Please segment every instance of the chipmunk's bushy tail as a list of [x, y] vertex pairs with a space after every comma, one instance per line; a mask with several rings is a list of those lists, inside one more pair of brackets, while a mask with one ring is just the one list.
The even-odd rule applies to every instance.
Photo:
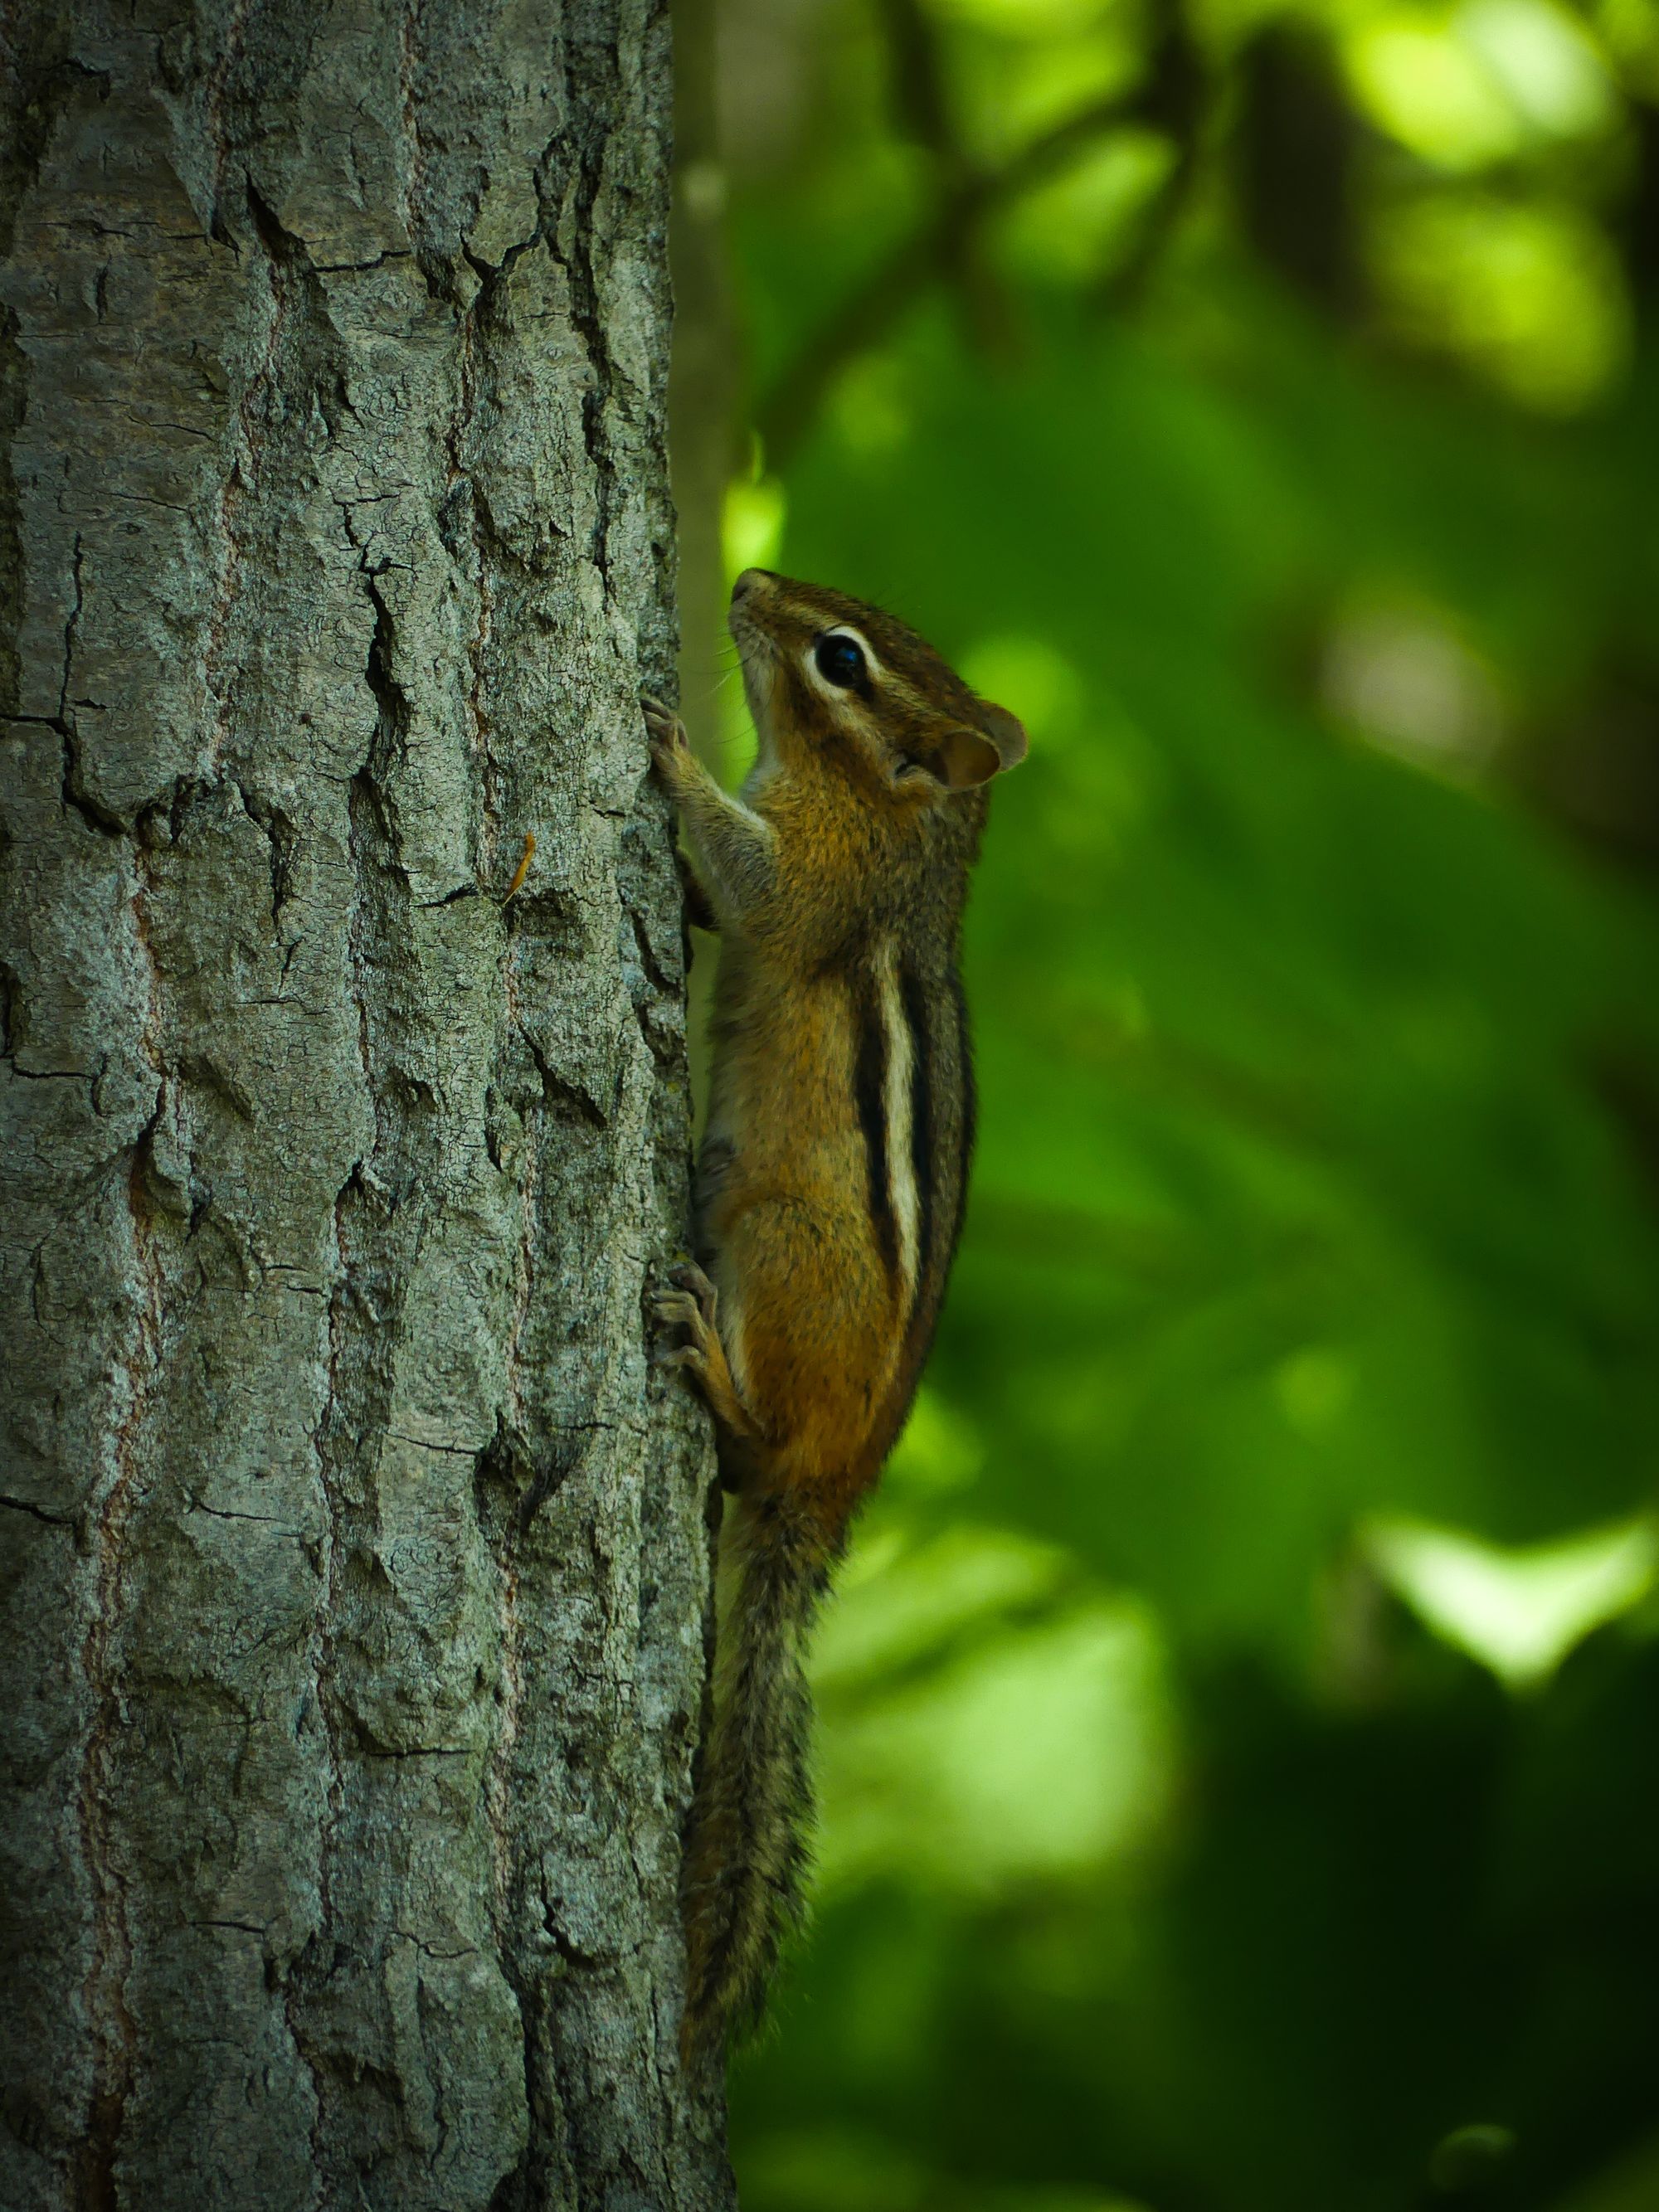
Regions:
[[835, 1550], [810, 1512], [786, 1494], [732, 1499], [720, 1534], [720, 1612], [713, 1717], [692, 1813], [683, 1885], [689, 1972], [682, 2049], [688, 2063], [706, 2062], [721, 2051], [729, 2034], [757, 2024], [781, 1945], [802, 1917], [813, 1802], [809, 1762], [812, 1708], [804, 1667], [805, 1639], [827, 1583]]

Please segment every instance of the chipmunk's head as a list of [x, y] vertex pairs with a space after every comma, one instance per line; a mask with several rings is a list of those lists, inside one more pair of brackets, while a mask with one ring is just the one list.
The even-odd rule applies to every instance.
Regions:
[[729, 621], [741, 657], [745, 690], [765, 760], [786, 768], [811, 759], [842, 773], [873, 802], [889, 801], [905, 812], [975, 791], [1024, 757], [1028, 740], [1021, 725], [1008, 711], [980, 699], [931, 647], [903, 624], [871, 605], [823, 587], [750, 568], [734, 585]]

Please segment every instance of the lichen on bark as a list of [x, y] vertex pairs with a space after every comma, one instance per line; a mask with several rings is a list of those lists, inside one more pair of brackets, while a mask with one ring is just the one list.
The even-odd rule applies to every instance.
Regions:
[[[649, 1362], [644, 1287], [684, 1237], [687, 1118], [678, 887], [635, 702], [671, 681], [672, 535], [664, 459], [668, 48], [661, 0], [110, 4], [8, 14], [0, 118], [0, 714], [4, 718], [4, 1498], [5, 1972], [0, 2198], [8, 2207], [702, 2207], [731, 2203], [717, 2106], [678, 2080], [677, 1865], [702, 1680], [709, 1454], [702, 1415]], [[538, 846], [524, 889], [505, 898], [528, 832]]]

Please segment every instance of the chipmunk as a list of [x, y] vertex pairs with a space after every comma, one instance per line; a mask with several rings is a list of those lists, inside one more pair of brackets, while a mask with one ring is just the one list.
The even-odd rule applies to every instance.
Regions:
[[1024, 758], [1027, 737], [1012, 714], [981, 700], [919, 636], [886, 614], [838, 592], [751, 568], [737, 579], [729, 613], [759, 753], [740, 797], [727, 794], [694, 756], [676, 717], [653, 700], [643, 702], [653, 759], [679, 810], [708, 914], [720, 932], [709, 1113], [696, 1176], [696, 1267], [677, 1268], [654, 1308], [684, 1338], [665, 1357], [690, 1370], [712, 1411], [727, 1504], [720, 1540], [720, 1617], [712, 1722], [692, 1810], [684, 1883], [690, 1978], [682, 2045], [689, 2063], [720, 2051], [730, 2030], [757, 2021], [782, 1938], [801, 1915], [812, 1805], [804, 1643], [852, 1520], [904, 1424], [929, 1349], [960, 1230], [975, 1114], [969, 1035], [957, 960], [960, 921], [993, 777]]

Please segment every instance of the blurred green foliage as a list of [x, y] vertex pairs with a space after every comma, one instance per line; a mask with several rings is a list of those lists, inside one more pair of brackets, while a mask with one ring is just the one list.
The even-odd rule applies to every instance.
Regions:
[[[722, 0], [716, 58], [745, 439], [725, 516], [729, 555], [830, 581], [902, 612], [1030, 726], [1031, 759], [998, 793], [968, 933], [983, 1111], [969, 1224], [927, 1387], [825, 1620], [817, 1658], [825, 1808], [817, 1924], [778, 1997], [776, 2030], [734, 2073], [734, 2151], [749, 2212], [1390, 2212], [1446, 2204], [1628, 2212], [1659, 2208], [1659, 1646], [1652, 1505], [1659, 1426], [1659, 18], [1653, 0], [1360, 1], [1295, 14], [1262, 0]], [[741, 708], [726, 687], [730, 769], [744, 763]], [[712, 639], [687, 655], [706, 700], [717, 659]]]

